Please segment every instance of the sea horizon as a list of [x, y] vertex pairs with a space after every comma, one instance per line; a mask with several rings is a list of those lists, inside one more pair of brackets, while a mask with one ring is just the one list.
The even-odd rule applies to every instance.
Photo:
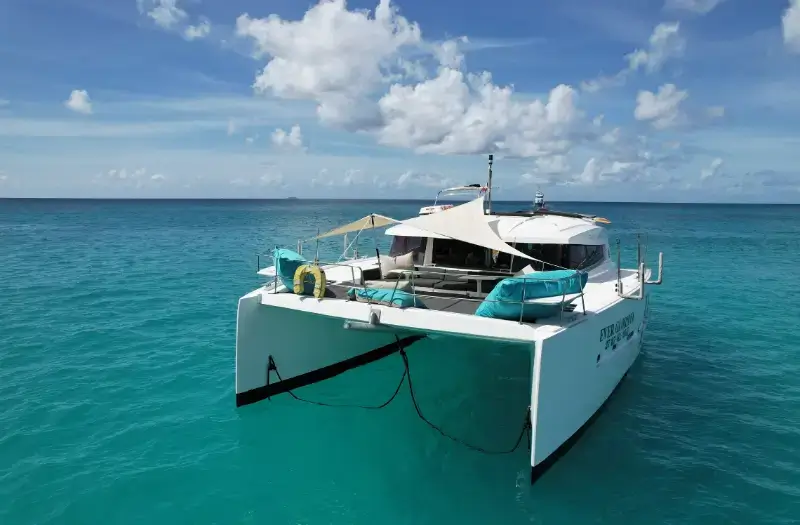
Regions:
[[[434, 200], [430, 198], [401, 198], [367, 197], [360, 198], [344, 197], [323, 197], [307, 198], [290, 196], [269, 198], [255, 197], [251, 198], [243, 197], [0, 197], [0, 201], [72, 201], [159, 202], [280, 202], [284, 201], [325, 202], [380, 202], [403, 203], [429, 203]], [[582, 200], [553, 200], [547, 199], [546, 204], [586, 204], [643, 205], [655, 205], [672, 206], [676, 205], [709, 206], [800, 206], [800, 201], [793, 202], [755, 201], [746, 202], [740, 201], [672, 201]], [[532, 203], [534, 199], [493, 199], [492, 203]], [[453, 203], [466, 202], [470, 199], [439, 199], [443, 203]]]

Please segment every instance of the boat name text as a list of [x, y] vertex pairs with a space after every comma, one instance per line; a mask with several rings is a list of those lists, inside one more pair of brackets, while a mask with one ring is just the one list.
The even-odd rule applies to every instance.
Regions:
[[633, 312], [615, 322], [601, 329], [600, 334], [600, 342], [606, 341], [607, 345], [614, 344], [620, 340], [626, 335], [634, 321], [635, 314]]

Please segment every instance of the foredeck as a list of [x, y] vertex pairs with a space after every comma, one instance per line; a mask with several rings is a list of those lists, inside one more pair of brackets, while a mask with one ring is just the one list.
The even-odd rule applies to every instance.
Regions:
[[[437, 312], [462, 315], [469, 318], [470, 322], [489, 320], [540, 327], [563, 328], [580, 322], [587, 317], [601, 312], [623, 299], [617, 292], [617, 272], [601, 268], [591, 273], [582, 293], [545, 299], [562, 303], [562, 308], [555, 315], [539, 318], [532, 322], [491, 319], [474, 316], [475, 312], [488, 295], [487, 291], [495, 284], [511, 274], [497, 274], [491, 275], [475, 273], [469, 279], [461, 279], [467, 269], [420, 267], [411, 272], [420, 277], [403, 280], [391, 279], [369, 279], [380, 275], [375, 258], [364, 258], [340, 263], [320, 264], [326, 274], [326, 292], [320, 303], [354, 302], [347, 292], [353, 288], [365, 288], [400, 289], [406, 285], [406, 292], [420, 299], [430, 313]], [[626, 293], [636, 292], [640, 284], [637, 270], [621, 270], [619, 277]], [[259, 271], [260, 275], [271, 278], [261, 290], [270, 294], [281, 294], [287, 291], [274, 276], [274, 270], [269, 268]], [[486, 282], [486, 288], [480, 292], [474, 289]], [[385, 308], [398, 309], [386, 305]], [[311, 305], [305, 304], [303, 310]]]

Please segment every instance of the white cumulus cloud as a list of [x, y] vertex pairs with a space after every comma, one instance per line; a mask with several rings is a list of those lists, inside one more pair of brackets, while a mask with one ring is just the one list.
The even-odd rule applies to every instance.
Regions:
[[659, 71], [667, 60], [682, 56], [685, 51], [685, 40], [680, 33], [680, 23], [674, 23], [662, 23], [657, 25], [649, 39], [649, 46], [645, 49], [638, 49], [625, 57], [629, 60], [629, 70], [636, 70], [643, 67], [647, 72]]
[[688, 97], [688, 92], [679, 90], [674, 84], [665, 84], [655, 93], [648, 91], [639, 91], [637, 98], [637, 104], [634, 113], [635, 119], [643, 121], [650, 121], [655, 128], [663, 129], [675, 126], [681, 123], [684, 117], [680, 107], [682, 102]]
[[87, 91], [85, 90], [73, 90], [68, 98], [64, 103], [67, 108], [78, 113], [87, 114], [91, 114], [93, 110], [91, 101]]
[[593, 157], [588, 160], [581, 173], [565, 183], [569, 185], [578, 185], [585, 186], [606, 184], [636, 180], [642, 177], [646, 163], [641, 161], [633, 162], [627, 162]]
[[109, 188], [128, 189], [134, 189], [136, 190], [161, 187], [167, 180], [166, 176], [160, 173], [151, 173], [147, 168], [141, 167], [134, 169], [129, 169], [124, 167], [110, 169], [103, 173], [96, 173], [91, 182], [96, 186]]
[[643, 49], [637, 49], [625, 56], [628, 66], [612, 76], [601, 76], [595, 79], [581, 83], [581, 90], [588, 92], [595, 92], [605, 88], [624, 85], [630, 74], [640, 69], [649, 74], [659, 71], [669, 60], [681, 57], [685, 52], [686, 42], [680, 31], [680, 25], [677, 21], [673, 23], [661, 23], [656, 26], [649, 38], [648, 45]]
[[273, 144], [279, 147], [290, 149], [303, 149], [303, 138], [300, 126], [298, 124], [291, 127], [289, 133], [279, 128], [272, 133], [271, 138]]
[[165, 29], [169, 29], [187, 18], [187, 13], [177, 5], [177, 0], [137, 0], [137, 5], [140, 13], [145, 14], [153, 20], [156, 24]]
[[514, 95], [512, 86], [495, 86], [489, 73], [474, 74], [463, 71], [464, 59], [460, 46], [467, 44], [465, 37], [434, 43], [424, 41], [419, 26], [403, 17], [389, 0], [380, 0], [374, 11], [348, 10], [345, 0], [324, 0], [309, 9], [299, 21], [287, 21], [274, 14], [260, 20], [244, 13], [237, 20], [237, 34], [253, 40], [257, 57], [264, 57], [267, 62], [254, 81], [254, 91], [289, 99], [304, 99], [316, 102], [318, 118], [325, 124], [372, 133], [381, 144], [435, 154], [468, 154], [500, 152], [513, 156], [527, 157], [557, 154], [568, 150], [579, 135], [576, 131], [583, 116], [577, 107], [577, 93], [571, 86], [559, 85], [552, 89], [546, 100], [520, 100]]
[[211, 31], [211, 25], [209, 21], [205, 20], [196, 25], [191, 25], [185, 28], [183, 33], [185, 38], [190, 41], [207, 37]]
[[237, 35], [254, 39], [256, 56], [269, 56], [269, 61], [256, 78], [254, 87], [257, 92], [270, 93], [280, 97], [314, 100], [318, 102], [320, 116], [334, 124], [344, 124], [351, 120], [353, 108], [365, 103], [365, 97], [370, 94], [393, 73], [402, 74], [404, 61], [400, 53], [406, 46], [415, 46], [422, 41], [419, 27], [398, 14], [390, 0], [381, 0], [372, 18], [366, 11], [348, 11], [345, 0], [328, 0], [311, 7], [300, 21], [287, 21], [274, 14], [264, 19], [255, 19], [244, 13], [237, 20]]
[[567, 149], [569, 145], [567, 134], [569, 127], [580, 115], [576, 107], [576, 92], [568, 86], [562, 85], [553, 88], [546, 104], [540, 101], [522, 102], [514, 100], [511, 88], [495, 86], [487, 73], [481, 76], [470, 75], [448, 68], [442, 68], [437, 77], [415, 85], [395, 85], [378, 101], [384, 125], [378, 133], [380, 143], [414, 149], [420, 152], [447, 154], [469, 154], [488, 151], [501, 151], [523, 157], [543, 155]]
[[793, 52], [800, 53], [800, 0], [790, 0], [789, 3], [790, 4], [783, 14], [782, 19], [782, 30], [784, 42], [789, 50]]
[[720, 173], [723, 163], [723, 159], [719, 158], [715, 158], [708, 167], [701, 170], [701, 180], [703, 180], [714, 177]]
[[457, 183], [452, 179], [436, 173], [432, 173], [409, 170], [400, 175], [394, 182], [394, 186], [399, 188], [416, 187], [422, 187], [440, 189], [446, 187], [453, 186]]

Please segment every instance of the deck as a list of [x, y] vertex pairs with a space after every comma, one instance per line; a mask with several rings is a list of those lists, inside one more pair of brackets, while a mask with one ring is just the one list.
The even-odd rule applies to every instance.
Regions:
[[[413, 284], [401, 279], [399, 286], [407, 286], [406, 291], [420, 298], [429, 310], [469, 316], [472, 322], [488, 318], [472, 317], [493, 285], [509, 275], [492, 275], [470, 279], [460, 279], [459, 269], [445, 268], [425, 268], [419, 273], [424, 275], [420, 278], [413, 279]], [[590, 276], [582, 298], [577, 294], [565, 297], [562, 311], [557, 315], [539, 319], [534, 322], [501, 321], [507, 323], [564, 328], [580, 322], [588, 316], [599, 313], [621, 300], [617, 290], [617, 271], [601, 267], [590, 272]], [[392, 289], [399, 281], [395, 279], [374, 279], [380, 275], [373, 258], [345, 262], [332, 265], [322, 265], [325, 270], [327, 281], [326, 292], [322, 302], [334, 301], [353, 302], [346, 292], [354, 287], [375, 287]], [[636, 270], [622, 270], [620, 277], [625, 292], [634, 292], [639, 286]], [[274, 270], [267, 268], [258, 273], [271, 279], [262, 290], [268, 293], [283, 292], [284, 288], [274, 280]], [[562, 297], [555, 297], [548, 301], [561, 301]], [[476, 289], [483, 284], [483, 288], [480, 292]], [[436, 275], [437, 270], [443, 275]]]

